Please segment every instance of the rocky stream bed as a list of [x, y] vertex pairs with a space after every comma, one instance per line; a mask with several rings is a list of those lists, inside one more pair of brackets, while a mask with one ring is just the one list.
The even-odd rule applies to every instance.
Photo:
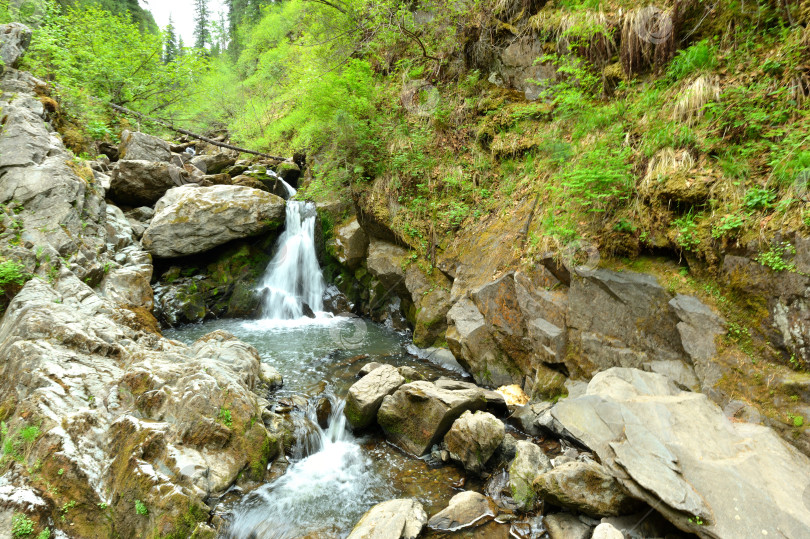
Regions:
[[[810, 533], [810, 463], [804, 431], [777, 423], [723, 383], [744, 368], [732, 362], [722, 340], [730, 327], [720, 314], [697, 297], [669, 292], [651, 274], [564, 265], [549, 257], [536, 267], [492, 271], [497, 242], [480, 235], [471, 251], [444, 258], [432, 273], [372, 216], [343, 202], [319, 205], [294, 199], [303, 163], [237, 159], [238, 155], [195, 141], [173, 144], [140, 132], [125, 131], [113, 156], [85, 162], [68, 153], [50, 121], [47, 84], [15, 68], [30, 39], [29, 29], [15, 23], [0, 28], [2, 130], [0, 142], [0, 262], [20, 273], [7, 287], [0, 329], [0, 537], [140, 537], [325, 538], [506, 537], [564, 539], [809, 537]], [[783, 347], [800, 342], [806, 283], [797, 277], [771, 304]], [[768, 387], [795, 410], [807, 405], [810, 383], [805, 374], [775, 367]], [[735, 268], [744, 274], [750, 260], [738, 254]]]

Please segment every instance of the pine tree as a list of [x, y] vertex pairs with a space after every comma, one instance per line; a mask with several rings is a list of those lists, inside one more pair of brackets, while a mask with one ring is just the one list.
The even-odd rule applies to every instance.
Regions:
[[177, 57], [181, 57], [185, 55], [185, 47], [182, 36], [179, 36], [179, 38], [177, 50]]
[[171, 15], [170, 14], [169, 22], [165, 30], [164, 53], [164, 63], [168, 64], [177, 58], [179, 45], [177, 39], [177, 35], [174, 28]]
[[199, 49], [204, 49], [207, 45], [211, 43], [208, 21], [209, 15], [208, 4], [208, 0], [195, 0], [195, 28], [194, 32], [195, 40], [195, 47]]

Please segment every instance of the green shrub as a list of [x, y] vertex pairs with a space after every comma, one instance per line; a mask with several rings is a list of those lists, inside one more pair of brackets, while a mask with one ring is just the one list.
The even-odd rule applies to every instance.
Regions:
[[678, 51], [676, 55], [673, 59], [667, 71], [668, 76], [677, 79], [681, 79], [698, 70], [708, 70], [712, 68], [716, 65], [718, 52], [715, 46], [707, 40], [703, 40], [683, 50]]

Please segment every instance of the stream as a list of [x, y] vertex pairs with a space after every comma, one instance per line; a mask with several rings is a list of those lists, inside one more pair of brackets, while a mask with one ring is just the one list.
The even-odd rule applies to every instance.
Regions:
[[[369, 361], [412, 367], [429, 380], [442, 376], [460, 379], [465, 375], [457, 365], [438, 365], [420, 357], [407, 336], [361, 318], [337, 317], [321, 311], [324, 284], [314, 248], [315, 207], [310, 203], [288, 200], [285, 228], [261, 285], [264, 291], [263, 317], [258, 320], [217, 320], [166, 331], [166, 337], [189, 343], [210, 332], [222, 329], [257, 348], [262, 360], [283, 374], [284, 385], [267, 396], [272, 401], [293, 401], [299, 403], [288, 413], [295, 414], [297, 444], [288, 457], [289, 465], [280, 476], [247, 493], [234, 487], [216, 507], [228, 523], [224, 537], [241, 538], [346, 537], [360, 517], [373, 505], [392, 498], [416, 497], [430, 515], [442, 509], [463, 484], [464, 474], [454, 466], [433, 467], [427, 460], [411, 457], [387, 443], [379, 432], [357, 437], [349, 430], [342, 412], [347, 390], [358, 378], [359, 370]], [[332, 410], [324, 429], [317, 423], [316, 402], [328, 397]]]

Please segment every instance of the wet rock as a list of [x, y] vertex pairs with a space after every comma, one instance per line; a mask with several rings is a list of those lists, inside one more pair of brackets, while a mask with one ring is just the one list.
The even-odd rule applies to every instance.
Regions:
[[184, 184], [188, 176], [184, 170], [169, 163], [144, 160], [121, 160], [116, 163], [111, 175], [109, 195], [116, 203], [129, 206], [154, 205], [170, 189]]
[[349, 535], [347, 539], [417, 539], [428, 520], [427, 515], [419, 502], [413, 499], [397, 499], [387, 501], [379, 504], [370, 509], [360, 520]]
[[156, 206], [155, 215], [141, 240], [144, 248], [155, 256], [169, 258], [204, 252], [232, 240], [252, 236], [275, 229], [283, 222], [285, 202], [273, 195], [245, 187], [233, 186], [194, 187], [186, 186], [169, 190]]
[[118, 160], [162, 162], [168, 163], [171, 159], [171, 151], [168, 143], [156, 137], [141, 132], [124, 130], [121, 135], [121, 142], [118, 148]]
[[552, 469], [550, 461], [540, 447], [528, 441], [522, 440], [516, 443], [516, 455], [509, 468], [509, 483], [513, 500], [519, 509], [526, 512], [532, 511], [538, 498], [532, 485], [535, 477]]
[[481, 391], [487, 403], [487, 410], [495, 414], [505, 414], [509, 412], [503, 395], [498, 392], [481, 388], [472, 383], [442, 377], [433, 382], [438, 388], [453, 390], [462, 390]]
[[13, 22], [8, 24], [0, 25], [0, 58], [2, 58], [3, 65], [10, 68], [16, 67], [19, 61], [24, 54], [31, 42], [32, 32], [28, 27], [21, 23]]
[[408, 295], [408, 290], [405, 283], [405, 273], [401, 266], [407, 257], [408, 251], [396, 245], [372, 238], [368, 247], [368, 256], [366, 260], [368, 271], [379, 280], [386, 292], [402, 295]]
[[[721, 409], [703, 394], [683, 391], [663, 376], [634, 369], [613, 368], [597, 375], [592, 379], [584, 396], [562, 400], [553, 407], [552, 414], [568, 434], [596, 452], [604, 466], [633, 496], [645, 500], [680, 529], [705, 537], [745, 537], [754, 529], [769, 535], [803, 536], [810, 527], [810, 517], [800, 497], [791, 494], [806, 488], [804, 477], [810, 476], [810, 460], [780, 439], [771, 429], [759, 425], [730, 422]], [[694, 525], [698, 518], [704, 525]]]
[[335, 229], [332, 244], [335, 256], [341, 264], [352, 269], [358, 268], [365, 258], [369, 243], [368, 237], [355, 218], [353, 218], [346, 224]]
[[223, 152], [216, 153], [196, 156], [191, 159], [190, 163], [207, 175], [215, 175], [220, 173], [227, 168], [235, 164], [236, 159]]
[[447, 508], [432, 516], [428, 522], [428, 528], [439, 531], [455, 531], [467, 528], [476, 527], [487, 523], [497, 515], [497, 508], [493, 502], [485, 496], [473, 491], [464, 491], [452, 497]]
[[352, 312], [353, 306], [345, 295], [334, 285], [330, 285], [325, 288], [323, 299], [323, 307], [325, 311], [337, 315], [343, 313]]
[[318, 401], [316, 408], [316, 418], [319, 425], [322, 429], [328, 428], [330, 418], [332, 414], [332, 404], [331, 400], [325, 397], [321, 397]]
[[409, 313], [408, 317], [414, 328], [413, 341], [416, 346], [423, 347], [431, 347], [443, 340], [447, 326], [447, 314], [451, 306], [450, 297], [450, 290], [452, 283], [441, 272], [435, 271], [430, 275], [426, 274], [417, 264], [412, 264], [405, 270], [405, 285], [408, 291], [409, 297], [414, 306], [414, 310]]
[[475, 412], [465, 411], [453, 424], [444, 438], [447, 449], [453, 459], [461, 462], [465, 470], [478, 474], [483, 472], [487, 463], [502, 442], [505, 434], [505, 428], [503, 423], [493, 415], [482, 411]]
[[409, 382], [416, 381], [425, 380], [425, 377], [418, 371], [412, 367], [408, 366], [397, 367], [401, 376], [405, 379], [406, 383]]
[[369, 362], [364, 365], [360, 370], [358, 374], [362, 377], [365, 376], [374, 370], [384, 365], [384, 364], [376, 362]]
[[291, 161], [283, 161], [274, 167], [276, 174], [289, 184], [295, 188], [298, 184], [298, 180], [301, 174], [301, 168], [295, 163]]
[[555, 513], [544, 516], [544, 522], [550, 539], [590, 539], [592, 534], [592, 527], [584, 523], [578, 518], [570, 513]]
[[405, 381], [394, 366], [383, 365], [373, 370], [350, 387], [348, 394], [344, 412], [352, 427], [358, 429], [367, 427], [372, 424], [376, 417], [377, 413], [384, 398], [398, 389]]
[[283, 378], [276, 368], [261, 362], [259, 375], [261, 380], [271, 388], [281, 387], [283, 384]]
[[592, 539], [624, 539], [625, 535], [609, 523], [600, 523], [594, 530], [592, 537]]
[[633, 512], [638, 506], [638, 502], [629, 496], [623, 488], [604, 467], [593, 461], [576, 461], [563, 464], [534, 477], [533, 486], [539, 497], [557, 506], [573, 509], [596, 517], [621, 515]]
[[466, 410], [480, 410], [486, 407], [486, 400], [482, 390], [478, 389], [449, 390], [440, 388], [429, 382], [417, 381], [402, 386], [391, 395], [385, 397], [376, 418], [389, 440], [409, 452], [418, 456], [423, 454], [442, 439], [456, 419]]

